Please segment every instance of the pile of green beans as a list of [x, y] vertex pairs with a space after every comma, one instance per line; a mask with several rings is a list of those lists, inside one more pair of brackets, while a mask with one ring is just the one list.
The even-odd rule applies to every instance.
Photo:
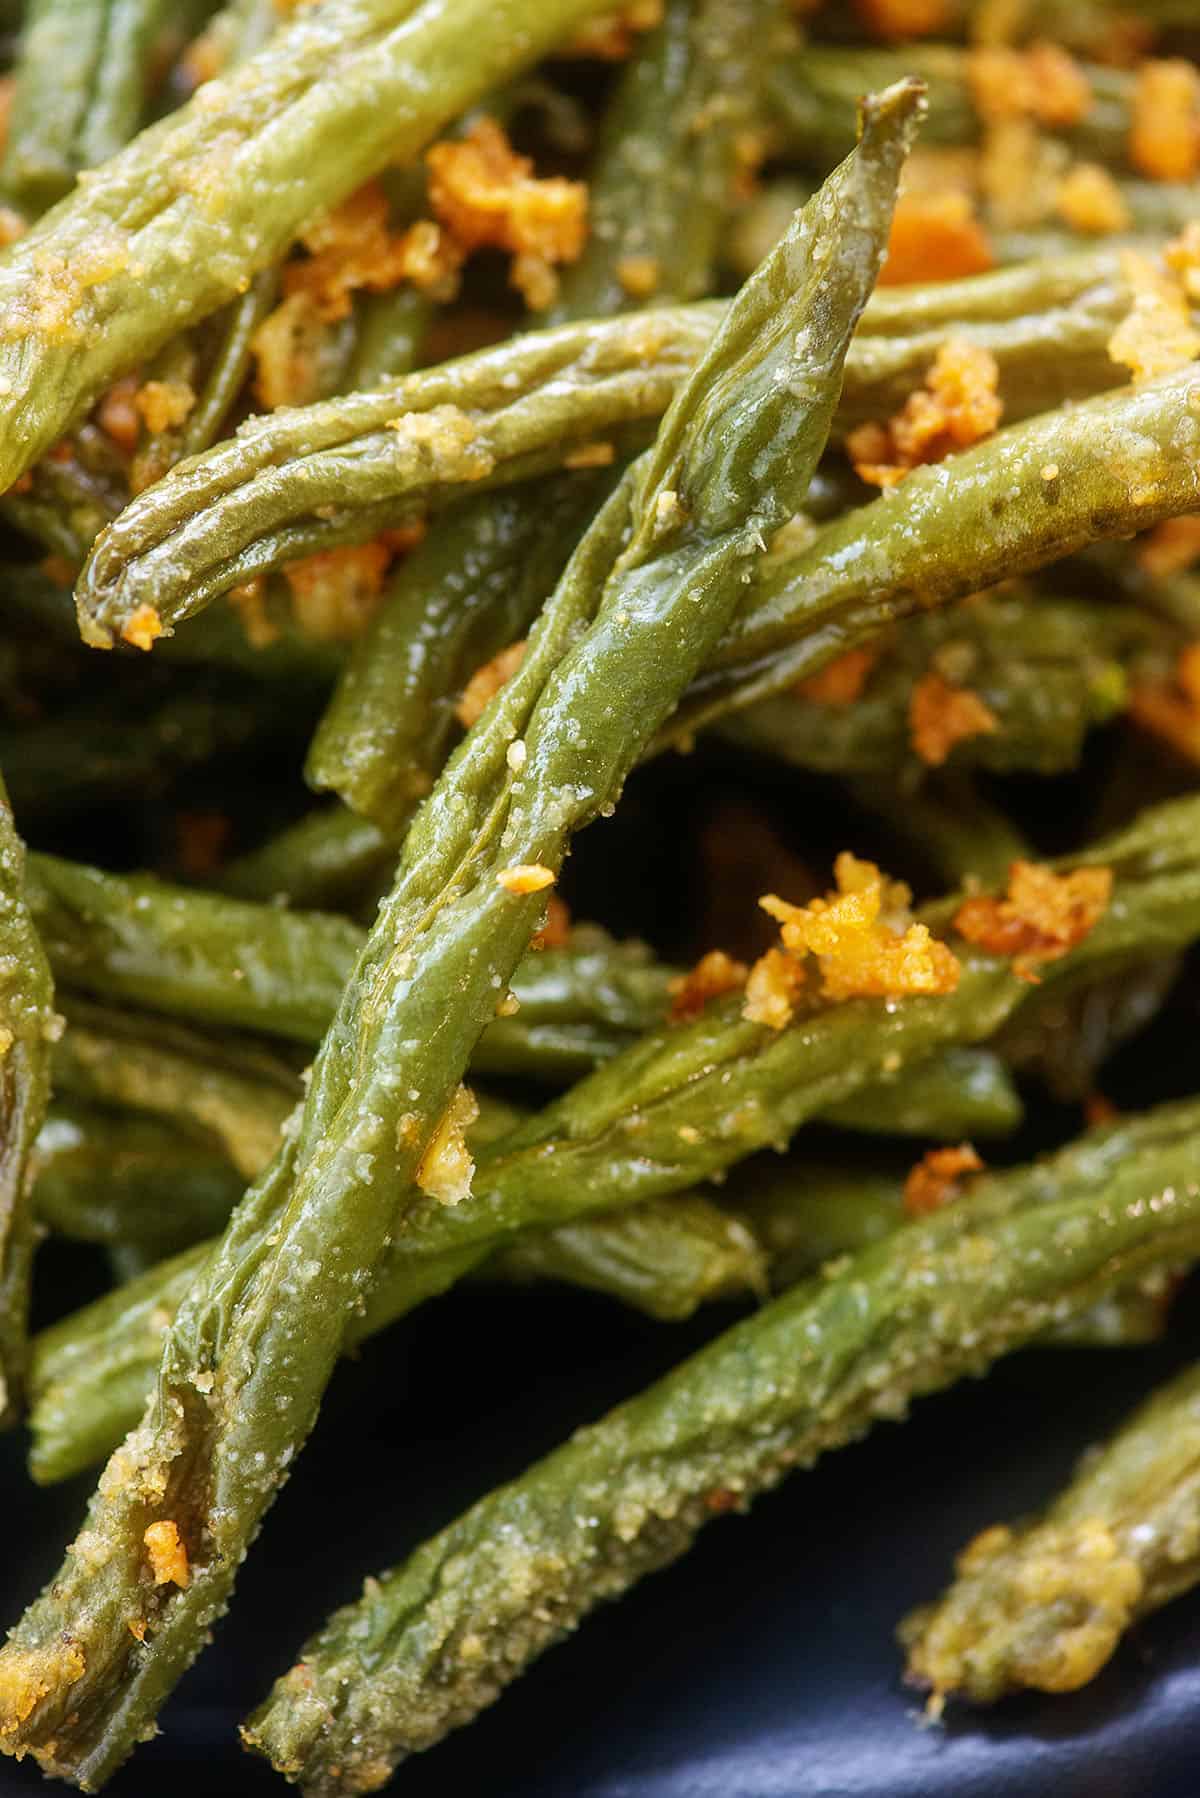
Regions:
[[[0, 1645], [0, 1750], [91, 1791], [123, 1766], [234, 1599], [237, 1573], [310, 1434], [342, 1355], [405, 1356], [409, 1313], [448, 1294], [535, 1309], [550, 1282], [712, 1333], [692, 1357], [474, 1504], [321, 1625], [242, 1727], [243, 1744], [312, 1794], [365, 1792], [476, 1713], [596, 1605], [684, 1553], [703, 1524], [944, 1386], [1031, 1342], [1106, 1354], [1168, 1333], [1171, 1294], [1200, 1256], [1200, 1103], [1173, 1076], [1099, 1123], [1129, 1040], [1169, 1041], [1200, 918], [1200, 326], [1189, 139], [1147, 147], [1146, 83], [1200, 96], [1186, 6], [1143, 7], [1149, 64], [1106, 2], [1009, 10], [1005, 51], [1050, 60], [1079, 101], [1014, 100], [1046, 181], [1083, 165], [1126, 222], [1090, 237], [1043, 211], [1007, 224], [986, 189], [997, 121], [981, 112], [975, 58], [998, 9], [949, 4], [936, 36], [887, 44], [828, 6], [801, 21], [785, 0], [666, 0], [655, 22], [601, 0], [230, 0], [31, 0], [3, 26], [11, 92], [0, 184], [0, 1425], [28, 1427], [28, 1476], [44, 1486], [104, 1465], [63, 1564]], [[942, 1703], [1082, 1684], [1136, 1621], [1200, 1578], [1195, 1371], [1151, 1399], [1040, 1518], [974, 1542], [947, 1593], [902, 1624], [911, 1677]], [[942, 180], [983, 271], [888, 286], [896, 204]], [[900, 459], [887, 479], [857, 447], [875, 425]], [[95, 1274], [79, 1305], [55, 1286], [73, 1260]]]

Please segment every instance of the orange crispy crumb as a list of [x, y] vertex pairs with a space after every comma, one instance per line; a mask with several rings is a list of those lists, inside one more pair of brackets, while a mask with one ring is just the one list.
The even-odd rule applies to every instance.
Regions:
[[324, 340], [324, 328], [317, 305], [310, 294], [295, 291], [272, 310], [257, 327], [250, 342], [255, 365], [254, 392], [259, 405], [267, 410], [310, 403], [319, 395], [321, 379], [321, 351]]
[[474, 1163], [465, 1140], [465, 1131], [478, 1117], [479, 1109], [473, 1093], [461, 1083], [426, 1148], [416, 1171], [415, 1180], [420, 1189], [441, 1204], [452, 1206], [469, 1196], [474, 1170]]
[[183, 1590], [188, 1586], [190, 1577], [188, 1557], [176, 1523], [171, 1520], [164, 1520], [148, 1525], [142, 1538], [147, 1549], [155, 1585], [173, 1583]]
[[933, 1213], [961, 1195], [965, 1176], [980, 1172], [985, 1165], [971, 1144], [965, 1143], [957, 1146], [929, 1150], [907, 1175], [904, 1190], [904, 1209], [909, 1217], [918, 1217]]
[[661, 23], [664, 15], [664, 0], [627, 0], [627, 5], [581, 24], [562, 50], [563, 56], [580, 57], [608, 61], [622, 61], [630, 56], [639, 36]]
[[1188, 298], [1193, 302], [1200, 303], [1200, 220], [1191, 220], [1179, 236], [1167, 244], [1163, 258], [1179, 279]]
[[477, 120], [463, 139], [437, 142], [426, 153], [430, 204], [435, 216], [465, 253], [486, 245], [508, 251], [517, 259], [513, 277], [532, 305], [547, 304], [544, 276], [556, 264], [577, 260], [585, 242], [587, 218], [587, 186], [561, 177], [535, 178], [532, 160], [515, 152], [497, 121], [485, 116]]
[[850, 706], [860, 698], [878, 658], [878, 648], [864, 645], [846, 651], [815, 673], [796, 682], [792, 689], [795, 696], [811, 703], [838, 709]]
[[1108, 340], [1108, 354], [1112, 360], [1129, 368], [1135, 381], [1147, 379], [1182, 367], [1200, 354], [1200, 333], [1193, 324], [1182, 284], [1144, 252], [1124, 248], [1120, 254], [1122, 272], [1131, 289], [1132, 301], [1129, 311]]
[[940, 348], [923, 387], [909, 396], [902, 411], [885, 425], [870, 423], [856, 428], [847, 438], [847, 451], [860, 478], [879, 486], [891, 486], [917, 465], [937, 461], [988, 436], [996, 429], [1002, 414], [1002, 403], [998, 396], [999, 370], [992, 353], [961, 338], [952, 337]]
[[958, 743], [976, 736], [996, 732], [999, 727], [995, 714], [975, 692], [949, 683], [937, 671], [931, 671], [914, 685], [909, 704], [909, 725], [913, 746], [920, 758], [929, 766], [941, 766]]
[[924, 37], [942, 32], [952, 23], [954, 10], [950, 0], [855, 0], [855, 10], [862, 22], [874, 36], [889, 42]]
[[191, 41], [184, 50], [179, 62], [179, 72], [189, 93], [220, 74], [226, 60], [224, 33], [210, 26]]
[[226, 596], [227, 602], [237, 613], [247, 640], [253, 649], [266, 648], [279, 639], [280, 629], [272, 619], [268, 608], [266, 582], [261, 576], [232, 588]]
[[1033, 965], [1058, 959], [1087, 937], [1107, 907], [1112, 887], [1112, 870], [1102, 867], [1085, 867], [1061, 876], [1044, 865], [1018, 860], [1011, 865], [1007, 893], [1003, 898], [980, 896], [967, 899], [955, 915], [954, 928], [962, 937], [994, 954], [1015, 958], [1014, 973], [1027, 978]]
[[145, 1640], [147, 1629], [147, 1621], [141, 1617], [128, 1619], [128, 1628], [137, 1641], [141, 1642]]
[[648, 298], [657, 291], [661, 278], [661, 269], [658, 259], [649, 255], [632, 255], [619, 259], [616, 266], [617, 280], [626, 293], [635, 298]]
[[454, 708], [456, 716], [465, 729], [469, 729], [475, 724], [494, 696], [508, 681], [521, 665], [526, 647], [524, 639], [509, 645], [476, 670], [465, 686]]
[[[904, 885], [887, 881], [877, 866], [844, 851], [835, 862], [836, 890], [803, 906], [793, 905], [772, 894], [759, 899], [761, 907], [780, 923], [783, 950], [799, 964], [810, 953], [818, 960], [822, 996], [834, 1002], [853, 997], [884, 997], [949, 992], [957, 987], [960, 969], [956, 958], [945, 944], [933, 938], [925, 925], [911, 922], [908, 910], [910, 894]], [[778, 1000], [777, 980], [782, 971], [777, 962], [772, 966], [769, 999]], [[754, 1002], [759, 964], [755, 965], [747, 985], [748, 1000]]]
[[905, 285], [917, 282], [943, 281], [986, 271], [994, 266], [995, 258], [987, 233], [979, 222], [969, 193], [960, 190], [938, 191], [911, 190], [901, 194], [894, 211], [886, 258], [880, 277], [880, 286]]
[[101, 429], [122, 450], [130, 454], [136, 449], [140, 433], [140, 418], [136, 403], [136, 396], [139, 384], [135, 375], [118, 379], [105, 393], [97, 404], [96, 419]]
[[500, 871], [496, 876], [496, 882], [514, 895], [524, 896], [541, 891], [554, 884], [556, 877], [552, 870], [539, 863], [513, 865]]
[[61, 586], [74, 587], [77, 571], [76, 566], [64, 556], [59, 554], [50, 554], [43, 558], [40, 564], [41, 571], [48, 579]]
[[1050, 128], [1077, 124], [1085, 115], [1092, 100], [1089, 81], [1071, 56], [1058, 45], [1040, 42], [1023, 51], [1001, 46], [982, 47], [966, 53], [966, 74], [974, 105], [980, 117], [990, 122], [1008, 118], [1029, 117]]
[[4, 247], [16, 241], [25, 234], [27, 227], [25, 219], [15, 209], [0, 204], [0, 247]]
[[1190, 760], [1200, 762], [1200, 643], [1195, 642], [1186, 646], [1178, 657], [1172, 678], [1165, 680], [1144, 679], [1134, 684], [1130, 701], [1130, 714], [1136, 723], [1169, 744], [1177, 753]]
[[1072, 229], [1084, 233], [1102, 235], [1129, 230], [1132, 221], [1130, 211], [1116, 182], [1110, 173], [1100, 165], [1092, 162], [1076, 162], [1059, 182], [1055, 196], [1055, 208], [1058, 214]]
[[156, 609], [148, 603], [143, 603], [134, 609], [121, 627], [120, 635], [125, 642], [144, 651], [149, 651], [154, 643], [163, 633], [162, 621]]
[[190, 384], [183, 380], [151, 380], [138, 387], [134, 395], [135, 408], [149, 431], [158, 436], [185, 421], [195, 404], [196, 396]]
[[1156, 578], [1167, 577], [1190, 567], [1200, 556], [1200, 514], [1191, 514], [1164, 520], [1141, 539], [1134, 554], [1140, 567]]
[[672, 998], [670, 1013], [671, 1021], [678, 1022], [698, 1016], [711, 999], [739, 989], [745, 985], [749, 971], [746, 964], [718, 949], [706, 953], [686, 974], [674, 978], [668, 985]]
[[1092, 1128], [1116, 1121], [1120, 1115], [1118, 1107], [1104, 1094], [1096, 1089], [1086, 1095], [1083, 1102], [1084, 1118], [1088, 1127]]
[[800, 992], [807, 982], [803, 963], [784, 949], [772, 947], [759, 956], [749, 971], [746, 983], [746, 998], [741, 1015], [748, 1021], [762, 1024], [776, 1030], [784, 1028], [792, 1019]]
[[1193, 63], [1181, 58], [1146, 60], [1138, 67], [1131, 105], [1129, 156], [1135, 168], [1152, 179], [1167, 181], [1190, 181], [1200, 168], [1200, 74]]
[[611, 466], [615, 458], [615, 445], [610, 441], [598, 441], [582, 445], [566, 454], [563, 459], [563, 466], [569, 469], [582, 469]]
[[[380, 182], [371, 179], [353, 192], [342, 204], [323, 215], [302, 234], [301, 241], [309, 256], [289, 263], [284, 272], [284, 295], [307, 294], [323, 322], [333, 322], [348, 315], [354, 290], [385, 291], [410, 277], [408, 232], [395, 233], [390, 228], [390, 205]], [[418, 260], [432, 252], [427, 233], [417, 248]]]
[[377, 608], [386, 572], [392, 560], [392, 548], [379, 538], [362, 545], [346, 546], [319, 552], [283, 566], [283, 573], [291, 591], [292, 605], [299, 626], [304, 634], [318, 641], [351, 641], [362, 634]]
[[15, 90], [16, 80], [14, 74], [8, 73], [0, 77], [0, 154], [7, 146], [11, 113]]
[[548, 900], [546, 922], [531, 940], [531, 948], [539, 950], [563, 947], [569, 939], [571, 924], [570, 911], [565, 901], [556, 893], [551, 893]]

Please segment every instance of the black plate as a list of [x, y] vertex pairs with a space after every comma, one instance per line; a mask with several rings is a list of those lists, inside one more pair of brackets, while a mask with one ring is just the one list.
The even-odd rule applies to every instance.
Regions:
[[[718, 1520], [687, 1559], [589, 1620], [575, 1639], [553, 1651], [478, 1723], [402, 1769], [393, 1788], [412, 1798], [874, 1798], [1194, 1798], [1200, 1790], [1200, 1601], [1184, 1599], [1139, 1630], [1101, 1680], [1075, 1697], [1015, 1702], [983, 1718], [964, 1714], [938, 1730], [920, 1726], [915, 1698], [900, 1686], [891, 1635], [899, 1615], [942, 1583], [953, 1551], [978, 1527], [1039, 1503], [1085, 1445], [1200, 1345], [1187, 1293], [1170, 1342], [1152, 1350], [1018, 1355], [982, 1381], [920, 1404], [904, 1428], [885, 1426], [761, 1503], [750, 1517]], [[547, 1292], [520, 1298], [463, 1291], [417, 1318], [339, 1373], [321, 1425], [246, 1565], [233, 1612], [164, 1715], [164, 1730], [108, 1788], [115, 1798], [252, 1798], [287, 1788], [238, 1749], [233, 1726], [328, 1608], [468, 1502], [704, 1338], [713, 1319], [673, 1328], [637, 1321], [601, 1301]], [[10, 1616], [55, 1567], [91, 1482], [38, 1494], [26, 1483], [13, 1440], [0, 1461], [5, 1567], [1, 1597]], [[2, 1798], [47, 1790], [34, 1767], [0, 1766]]]

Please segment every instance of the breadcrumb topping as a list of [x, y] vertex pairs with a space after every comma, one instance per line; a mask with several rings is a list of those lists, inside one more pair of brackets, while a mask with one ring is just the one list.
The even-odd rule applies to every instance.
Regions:
[[889, 42], [930, 36], [944, 31], [952, 25], [955, 10], [950, 0], [854, 0], [854, 10], [867, 28], [874, 36]]
[[922, 388], [911, 394], [900, 412], [885, 424], [867, 423], [849, 433], [846, 447], [858, 476], [872, 485], [891, 486], [916, 466], [938, 461], [989, 436], [999, 424], [1003, 408], [998, 393], [999, 369], [991, 352], [960, 337], [950, 337], [939, 350]]
[[834, 863], [836, 889], [804, 906], [795, 906], [771, 893], [758, 902], [781, 925], [782, 951], [774, 950], [754, 965], [747, 983], [747, 1007], [743, 1015], [779, 1028], [792, 1016], [797, 980], [785, 963], [789, 957], [803, 975], [803, 959], [810, 954], [817, 960], [821, 996], [833, 1002], [855, 997], [885, 997], [952, 992], [958, 985], [960, 965], [948, 946], [933, 938], [925, 925], [910, 921], [908, 887], [887, 880], [876, 865], [843, 851]]
[[455, 715], [466, 730], [470, 729], [480, 718], [492, 699], [514, 675], [522, 664], [526, 649], [526, 640], [518, 640], [504, 648], [474, 672], [464, 687], [454, 707]]
[[976, 111], [982, 119], [989, 122], [1027, 116], [1048, 127], [1070, 126], [1083, 120], [1091, 103], [1091, 89], [1087, 78], [1072, 57], [1058, 45], [1039, 41], [1023, 51], [1001, 46], [980, 47], [966, 53], [966, 77]]
[[673, 1023], [697, 1017], [710, 1000], [740, 989], [745, 986], [749, 972], [746, 964], [718, 949], [707, 952], [686, 974], [673, 978], [668, 985], [671, 996], [670, 1018]]
[[1030, 979], [1032, 966], [1060, 958], [1088, 936], [1108, 906], [1114, 880], [1110, 868], [1086, 867], [1061, 875], [1041, 864], [1018, 860], [1011, 864], [1007, 891], [1005, 897], [978, 896], [967, 899], [955, 915], [954, 928], [963, 938], [995, 954], [1014, 958], [1014, 973]]
[[1131, 103], [1129, 154], [1134, 168], [1153, 179], [1163, 181], [1184, 181], [1192, 179], [1200, 168], [1200, 74], [1193, 63], [1182, 58], [1144, 60], [1138, 67]]
[[576, 260], [584, 247], [587, 227], [587, 186], [561, 177], [536, 178], [531, 159], [515, 152], [501, 126], [486, 115], [474, 122], [464, 138], [436, 143], [426, 152], [431, 210], [464, 255], [483, 247], [495, 247], [513, 254], [512, 280], [535, 309], [553, 303], [557, 285], [549, 278], [555, 265]]
[[378, 607], [384, 580], [394, 554], [392, 545], [381, 537], [361, 545], [344, 546], [316, 553], [283, 566], [283, 574], [290, 591], [293, 611], [302, 634], [314, 640], [332, 642], [351, 641], [362, 635]]
[[960, 1196], [966, 1183], [964, 1177], [983, 1171], [984, 1164], [972, 1145], [965, 1142], [958, 1146], [930, 1149], [910, 1171], [905, 1181], [903, 1202], [906, 1214], [911, 1217], [929, 1215]]
[[1134, 721], [1144, 729], [1160, 738], [1186, 759], [1200, 762], [1200, 642], [1192, 642], [1179, 653], [1171, 678], [1160, 680], [1147, 678], [1136, 682], [1131, 693], [1129, 712]]
[[137, 377], [131, 375], [119, 379], [103, 394], [97, 404], [95, 414], [97, 424], [116, 446], [127, 454], [132, 455], [139, 441], [141, 420], [136, 400], [139, 385]]
[[1200, 333], [1193, 324], [1182, 283], [1141, 250], [1123, 249], [1120, 253], [1121, 270], [1132, 292], [1131, 308], [1109, 339], [1107, 352], [1112, 360], [1129, 368], [1135, 382], [1168, 373], [1189, 363], [1200, 353]]
[[321, 385], [321, 353], [325, 340], [325, 329], [316, 302], [310, 294], [298, 291], [285, 298], [257, 327], [250, 341], [255, 365], [254, 390], [256, 401], [265, 410], [308, 404], [319, 397]]
[[1190, 514], [1164, 520], [1141, 539], [1135, 550], [1135, 558], [1139, 566], [1155, 578], [1169, 577], [1188, 568], [1200, 558], [1200, 514]]
[[1112, 175], [1098, 163], [1081, 161], [1073, 165], [1059, 183], [1055, 196], [1055, 208], [1059, 216], [1073, 229], [1082, 233], [1102, 235], [1125, 231], [1131, 227], [1132, 216], [1120, 189]]
[[163, 633], [161, 617], [155, 608], [148, 603], [143, 603], [134, 609], [121, 627], [120, 635], [125, 642], [144, 651], [149, 651], [155, 642]]
[[1167, 244], [1164, 253], [1164, 259], [1180, 281], [1186, 295], [1192, 302], [1200, 303], [1200, 220], [1191, 220], [1178, 237]]
[[138, 387], [134, 395], [134, 406], [149, 431], [156, 435], [160, 435], [184, 422], [195, 405], [196, 395], [189, 382], [181, 379], [151, 380]]
[[571, 914], [566, 902], [556, 893], [551, 892], [548, 901], [545, 923], [531, 940], [531, 948], [538, 950], [564, 947], [569, 939], [571, 927]]
[[416, 1171], [415, 1182], [420, 1189], [439, 1203], [448, 1206], [456, 1205], [469, 1196], [475, 1165], [465, 1140], [465, 1132], [478, 1117], [479, 1107], [471, 1091], [461, 1082], [430, 1140]]
[[[357, 189], [342, 204], [319, 217], [300, 237], [308, 256], [289, 263], [284, 271], [284, 294], [288, 297], [304, 293], [311, 301], [318, 318], [326, 324], [348, 316], [354, 290], [384, 291], [413, 278], [414, 266], [423, 274], [417, 285], [431, 284], [433, 277], [425, 266], [434, 248], [425, 238], [416, 246], [416, 263], [410, 266], [409, 231], [395, 232], [390, 228], [390, 204], [380, 182], [373, 179]], [[438, 277], [457, 273], [458, 260], [451, 267], [439, 265]]]
[[619, 62], [630, 57], [640, 35], [660, 24], [664, 16], [664, 0], [628, 0], [624, 6], [582, 23], [560, 52], [564, 56]]
[[540, 863], [516, 864], [500, 871], [496, 876], [496, 882], [512, 894], [523, 896], [541, 891], [553, 885], [556, 877], [552, 870]]
[[791, 690], [795, 696], [808, 702], [836, 709], [847, 708], [860, 698], [878, 658], [878, 647], [863, 645], [846, 651], [815, 673], [796, 682]]
[[1000, 726], [992, 709], [972, 690], [954, 685], [932, 670], [914, 685], [909, 704], [909, 724], [912, 743], [919, 757], [929, 766], [941, 766], [958, 743], [979, 735], [995, 733]]
[[147, 1550], [155, 1586], [171, 1583], [185, 1590], [191, 1577], [187, 1553], [174, 1520], [162, 1520], [149, 1525], [144, 1533], [143, 1540]]
[[971, 196], [963, 190], [904, 191], [896, 203], [889, 237], [887, 255], [878, 281], [882, 287], [949, 280], [990, 270], [995, 264], [995, 256], [987, 233], [979, 221]]

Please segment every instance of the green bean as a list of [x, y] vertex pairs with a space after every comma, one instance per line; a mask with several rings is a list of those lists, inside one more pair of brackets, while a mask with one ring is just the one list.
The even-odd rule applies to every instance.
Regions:
[[567, 326], [530, 334], [363, 393], [247, 420], [235, 438], [174, 471], [134, 501], [98, 540], [76, 590], [81, 633], [93, 646], [110, 647], [153, 585], [155, 610], [165, 632], [203, 608], [214, 596], [314, 548], [365, 537], [414, 515], [429, 498], [472, 483], [512, 481], [559, 466], [570, 453], [627, 425], [657, 419], [713, 332], [721, 309], [703, 306], [668, 310], [647, 322], [640, 318]]
[[0, 1345], [0, 1425], [14, 1422], [23, 1402], [26, 1372], [29, 1292], [36, 1233], [30, 1198], [30, 1161], [49, 1097], [50, 1044], [62, 1023], [53, 1009], [54, 991], [51, 975], [25, 900], [25, 852], [14, 826], [7, 793], [0, 779], [0, 942], [3, 950], [0, 1016]]
[[1010, 427], [943, 465], [915, 469], [893, 490], [823, 527], [806, 547], [764, 569], [716, 657], [672, 719], [667, 739], [685, 741], [698, 726], [785, 688], [898, 617], [950, 602], [998, 581], [1030, 572], [1099, 538], [1126, 536], [1200, 504], [1200, 388], [1191, 367]]
[[463, 1515], [330, 1620], [243, 1728], [244, 1741], [311, 1793], [332, 1794], [377, 1785], [410, 1753], [433, 1744], [493, 1701], [510, 1680], [593, 1608], [684, 1553], [703, 1523], [727, 1507], [742, 1508], [792, 1469], [865, 1432], [876, 1419], [902, 1416], [912, 1398], [984, 1367], [1056, 1320], [1083, 1310], [1118, 1278], [1168, 1254], [1200, 1251], [1200, 1155], [1194, 1102], [1094, 1133], [1044, 1164], [985, 1181], [976, 1193], [852, 1258], [842, 1271], [776, 1300]]
[[366, 634], [357, 644], [310, 746], [305, 772], [311, 787], [335, 790], [347, 804], [396, 838], [440, 769], [461, 730], [454, 704], [470, 676], [502, 649], [525, 636], [609, 482], [606, 476], [567, 474], [550, 483], [467, 499], [454, 506], [398, 569]]
[[286, 1063], [253, 1043], [215, 1037], [157, 1017], [140, 1017], [128, 1011], [115, 1012], [72, 998], [62, 1004], [68, 1026], [55, 1047], [53, 1067], [55, 1091], [91, 1104], [145, 1112], [179, 1125], [189, 1121], [209, 1141], [215, 1138], [244, 1181], [254, 1178], [275, 1154], [285, 1122], [303, 1093], [299, 1075]]
[[36, 1208], [39, 1218], [61, 1237], [113, 1246], [133, 1243], [157, 1260], [221, 1228], [246, 1184], [213, 1138], [208, 1143], [154, 1118], [108, 1111], [91, 1105], [59, 1100], [51, 1109], [37, 1137], [33, 1157]]
[[892, 1078], [886, 1078], [821, 1110], [821, 1122], [862, 1134], [952, 1138], [965, 1136], [986, 1138], [1006, 1136], [1019, 1126], [1024, 1111], [1006, 1064], [988, 1049], [950, 1045]]
[[986, 1530], [963, 1554], [954, 1583], [934, 1602], [907, 1616], [898, 1633], [907, 1651], [909, 1680], [932, 1689], [936, 1705], [948, 1694], [987, 1704], [1024, 1687], [1053, 1692], [1077, 1689], [1097, 1674], [1133, 1623], [1194, 1586], [1200, 1575], [1200, 1370], [1189, 1366], [1144, 1403], [1103, 1447], [1090, 1450], [1062, 1494], [1035, 1520]]
[[[629, 64], [606, 114], [589, 187], [590, 234], [581, 259], [564, 273], [558, 316], [579, 318], [619, 313], [651, 292], [674, 300], [701, 299], [714, 289], [714, 265], [725, 223], [734, 206], [739, 138], [757, 122], [763, 71], [787, 33], [779, 7], [766, 0], [667, 0], [663, 21]], [[849, 150], [854, 139], [852, 111]]]
[[216, 886], [238, 898], [261, 901], [285, 901], [300, 908], [336, 909], [361, 895], [395, 864], [396, 849], [375, 825], [341, 805], [316, 808], [256, 848], [225, 864], [215, 875]]
[[735, 715], [720, 731], [731, 740], [801, 767], [858, 775], [887, 773], [898, 779], [919, 774], [924, 765], [912, 742], [911, 705], [916, 684], [930, 672], [975, 693], [991, 711], [995, 727], [960, 741], [949, 752], [954, 767], [969, 763], [1003, 773], [1022, 769], [1047, 775], [1078, 766], [1087, 732], [1121, 711], [1128, 693], [1127, 671], [1159, 646], [1170, 660], [1173, 640], [1134, 610], [1008, 592], [909, 620], [881, 644], [880, 658], [868, 675], [863, 693], [849, 706], [833, 706], [790, 693]]
[[1060, 991], [1036, 997], [1001, 1035], [1000, 1046], [1007, 1060], [1021, 1072], [1036, 1075], [1059, 1100], [1082, 1100], [1091, 1093], [1105, 1061], [1121, 1043], [1138, 1034], [1159, 1012], [1180, 971], [1180, 957], [1168, 955], [1120, 969], [1077, 989], [1068, 981]]
[[346, 372], [344, 385], [347, 392], [361, 390], [408, 373], [415, 365], [432, 310], [428, 299], [415, 289], [402, 287], [393, 291], [361, 296], [357, 305], [355, 339]]
[[[461, 1197], [465, 1170], [452, 1154], [455, 1094], [474, 1043], [527, 944], [543, 902], [503, 878], [513, 866], [559, 869], [574, 830], [612, 803], [641, 751], [725, 626], [738, 596], [730, 577], [800, 502], [829, 431], [847, 344], [883, 253], [900, 166], [920, 107], [915, 83], [865, 103], [863, 146], [827, 183], [818, 202], [740, 294], [707, 354], [670, 409], [634, 480], [622, 484], [588, 531], [540, 619], [522, 666], [471, 732], [410, 829], [401, 867], [315, 1062], [305, 1103], [277, 1158], [247, 1193], [164, 1338], [160, 1377], [142, 1423], [111, 1460], [90, 1507], [82, 1541], [0, 1650], [0, 1743], [86, 1785], [102, 1783], [137, 1743], [229, 1597], [236, 1571], [290, 1460], [309, 1432], [352, 1312], [395, 1233], [410, 1228], [418, 1202], [405, 1188], [420, 1177], [451, 1200]], [[144, 1531], [158, 1521], [179, 1530], [190, 1560], [188, 1584], [169, 1593], [146, 1585]], [[135, 1614], [151, 1626], [138, 1645], [127, 1625]], [[526, 747], [517, 775], [508, 752], [516, 740]]]
[[495, 83], [533, 62], [573, 27], [603, 8], [600, 0], [394, 0], [332, 0], [318, 12], [293, 14], [252, 58], [203, 88], [180, 110], [147, 129], [0, 258], [0, 292], [6, 323], [0, 374], [6, 381], [0, 489], [7, 488], [117, 376], [238, 295], [255, 275], [275, 263], [303, 226], [386, 164], [413, 156], [446, 123]]
[[14, 206], [35, 217], [69, 191], [80, 172], [118, 152], [137, 128], [144, 110], [150, 62], [163, 14], [162, 0], [30, 0], [20, 43], [9, 134], [0, 175], [0, 185]]

